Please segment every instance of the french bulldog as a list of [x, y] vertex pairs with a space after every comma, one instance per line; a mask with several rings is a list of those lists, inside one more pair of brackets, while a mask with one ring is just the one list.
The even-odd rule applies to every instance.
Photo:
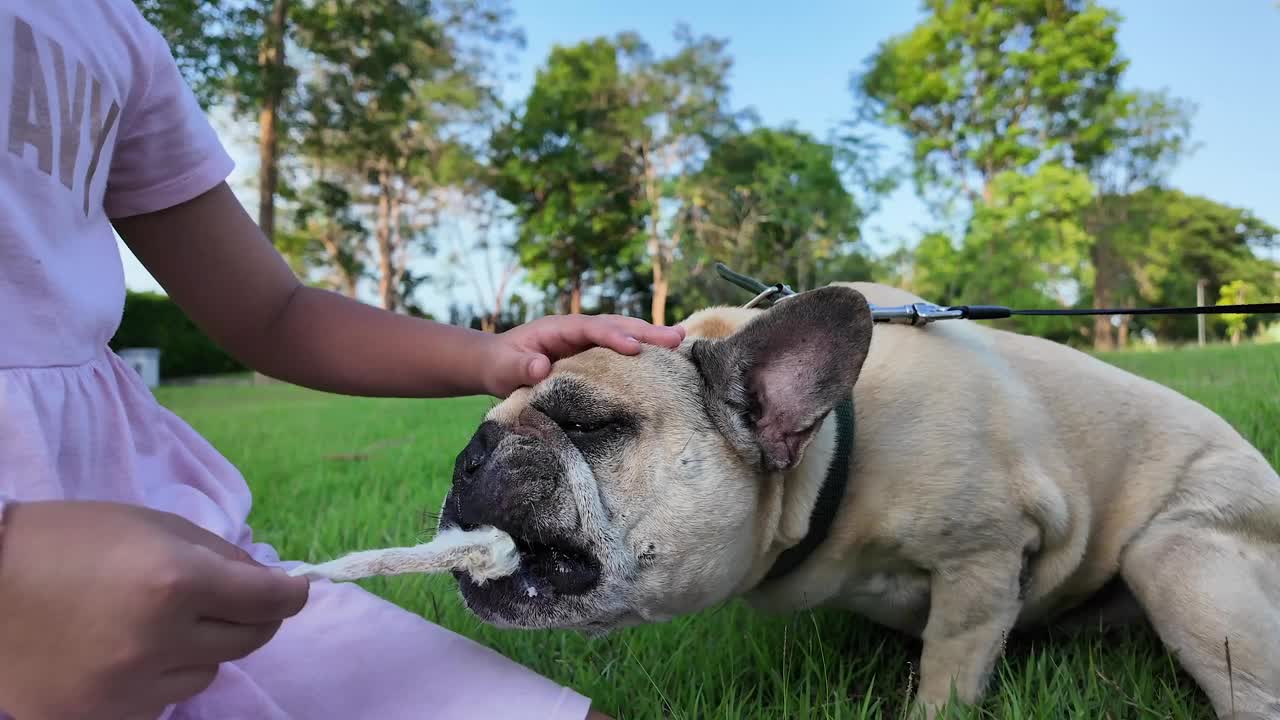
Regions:
[[[480, 585], [458, 575], [464, 604], [484, 622], [508, 628], [570, 628], [599, 633], [696, 612], [740, 596], [764, 610], [791, 611], [819, 606], [844, 608], [923, 639], [916, 707], [932, 718], [952, 695], [967, 704], [981, 699], [1008, 632], [1063, 621], [1084, 610], [1099, 620], [1145, 619], [1205, 693], [1220, 717], [1280, 718], [1280, 477], [1266, 459], [1220, 416], [1174, 391], [1056, 342], [959, 320], [918, 327], [873, 323], [868, 303], [902, 306], [922, 299], [896, 288], [866, 283], [838, 283], [783, 299], [768, 310], [719, 307], [698, 311], [684, 322], [688, 337], [678, 349], [648, 348], [632, 357], [597, 348], [557, 362], [547, 380], [516, 392], [490, 411], [458, 458], [440, 519], [441, 528], [491, 525], [513, 535], [522, 557], [516, 574]], [[1234, 677], [1229, 679], [1224, 643], [1228, 640]]]

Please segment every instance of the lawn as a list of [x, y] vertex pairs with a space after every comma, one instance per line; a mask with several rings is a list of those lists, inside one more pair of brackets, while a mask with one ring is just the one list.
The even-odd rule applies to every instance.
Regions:
[[[736, 603], [661, 626], [633, 629], [595, 640], [569, 633], [500, 631], [482, 625], [464, 611], [449, 578], [404, 577], [364, 581], [365, 587], [429, 619], [474, 638], [595, 699], [596, 706], [618, 718], [898, 718], [911, 691], [919, 644], [838, 611], [807, 612], [783, 617], [761, 615]], [[477, 398], [424, 402], [353, 399], [313, 393], [286, 386], [248, 387], [162, 388], [159, 399], [187, 420], [245, 472], [257, 499], [251, 520], [259, 538], [275, 544], [287, 558], [321, 560], [356, 549], [418, 542], [447, 489], [453, 461], [491, 401]], [[1109, 637], [1014, 639], [994, 679], [990, 699], [975, 713], [954, 713], [952, 717], [1013, 718], [1209, 718], [1212, 713], [1196, 688], [1148, 633], [1136, 630]], [[1171, 386], [1222, 414], [1280, 467], [1280, 345], [1107, 355], [1108, 361]]]

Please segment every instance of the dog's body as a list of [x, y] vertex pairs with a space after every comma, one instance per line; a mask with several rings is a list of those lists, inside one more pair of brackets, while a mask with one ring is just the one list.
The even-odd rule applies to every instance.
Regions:
[[[494, 624], [603, 630], [697, 611], [739, 594], [774, 611], [837, 605], [924, 639], [918, 700], [932, 713], [955, 691], [962, 701], [977, 701], [1010, 629], [1056, 620], [1118, 578], [1122, 589], [1116, 610], [1140, 609], [1224, 717], [1232, 707], [1250, 717], [1280, 717], [1280, 476], [1230, 425], [1207, 409], [1166, 388], [1055, 343], [956, 320], [921, 328], [871, 324], [866, 304], [899, 305], [920, 300], [893, 288], [859, 282], [802, 294], [766, 311], [720, 308], [699, 312], [685, 322], [689, 337], [678, 353], [652, 349], [635, 358], [594, 350], [558, 363], [551, 378], [497, 406], [459, 461], [443, 524], [493, 524], [524, 540], [526, 570], [506, 583], [482, 588], [461, 581], [472, 611]], [[837, 516], [823, 542], [794, 571], [761, 583], [780, 553], [803, 539], [836, 448], [834, 408], [852, 389], [856, 419], [847, 485]], [[1229, 684], [1223, 643], [1229, 638], [1235, 676]]]

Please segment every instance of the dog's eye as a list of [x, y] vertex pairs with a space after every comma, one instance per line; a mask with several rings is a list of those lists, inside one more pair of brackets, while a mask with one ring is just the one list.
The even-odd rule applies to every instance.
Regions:
[[580, 422], [564, 421], [559, 424], [566, 434], [582, 436], [595, 434], [611, 430], [617, 425], [612, 422]]

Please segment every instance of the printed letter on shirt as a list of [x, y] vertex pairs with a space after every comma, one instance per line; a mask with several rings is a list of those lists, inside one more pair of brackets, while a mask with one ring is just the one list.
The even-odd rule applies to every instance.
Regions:
[[86, 82], [86, 70], [82, 63], [76, 62], [75, 73], [74, 96], [69, 85], [66, 63], [62, 46], [50, 38], [49, 44], [52, 57], [59, 100], [60, 133], [59, 140], [59, 179], [68, 190], [72, 189], [74, 180], [74, 172], [82, 137], [82, 123], [84, 114]]
[[95, 78], [92, 84], [92, 90], [90, 108], [91, 119], [89, 129], [93, 152], [90, 163], [86, 171], [84, 186], [84, 203], [83, 207], [85, 215], [89, 215], [90, 203], [90, 190], [93, 177], [101, 158], [101, 153], [107, 137], [118, 116], [120, 109], [116, 101], [112, 100], [106, 119], [100, 122], [101, 92], [101, 83]]
[[13, 53], [13, 77], [8, 144], [9, 151], [22, 158], [25, 145], [32, 145], [36, 150], [38, 168], [47, 174], [52, 174], [53, 131], [49, 97], [31, 26], [20, 19], [15, 18]]

